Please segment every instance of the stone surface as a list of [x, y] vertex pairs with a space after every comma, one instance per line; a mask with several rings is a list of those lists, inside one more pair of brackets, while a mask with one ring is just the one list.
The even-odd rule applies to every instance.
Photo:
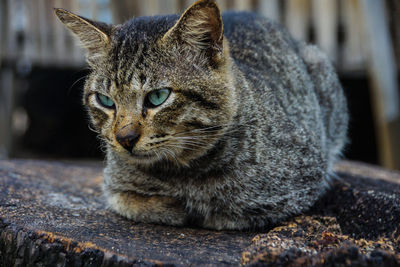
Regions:
[[100, 165], [92, 164], [83, 166], [69, 163], [19, 160], [9, 161], [0, 161], [0, 266], [112, 266], [151, 265], [240, 265], [290, 265], [295, 266], [345, 264], [353, 264], [375, 266], [400, 266], [400, 173], [386, 171], [378, 168], [356, 163], [344, 162], [337, 166], [339, 179], [334, 181], [331, 190], [306, 214], [291, 219], [261, 233], [226, 231], [214, 231], [192, 228], [183, 228], [135, 223], [106, 210], [101, 193], [102, 174]]

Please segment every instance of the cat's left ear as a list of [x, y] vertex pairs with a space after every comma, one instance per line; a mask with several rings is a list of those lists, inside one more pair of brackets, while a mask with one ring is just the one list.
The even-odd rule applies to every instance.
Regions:
[[84, 47], [88, 49], [88, 55], [87, 55], [89, 63], [96, 60], [97, 56], [103, 56], [109, 47], [111, 40], [111, 34], [112, 26], [101, 22], [96, 22], [86, 18], [77, 15], [73, 13], [66, 10], [60, 8], [56, 8], [55, 13], [62, 23], [77, 36], [82, 43]]
[[186, 10], [174, 26], [164, 35], [163, 40], [176, 41], [180, 45], [188, 45], [195, 49], [205, 52], [211, 56], [215, 56], [222, 53], [223, 45], [223, 26], [221, 14], [219, 8], [214, 0], [200, 0], [196, 2]]

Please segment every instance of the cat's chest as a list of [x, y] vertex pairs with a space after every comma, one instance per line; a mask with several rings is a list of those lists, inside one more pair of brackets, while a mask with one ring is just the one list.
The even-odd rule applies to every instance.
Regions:
[[143, 173], [137, 172], [131, 175], [132, 186], [134, 187], [134, 191], [146, 195], [151, 195], [172, 196], [181, 199], [192, 200], [190, 201], [200, 202], [216, 200], [220, 198], [225, 198], [226, 195], [238, 193], [238, 190], [235, 190], [236, 186], [232, 185], [231, 180], [220, 174], [214, 174], [210, 176], [192, 178], [189, 173], [186, 176], [183, 174], [173, 177], [165, 175], [164, 177], [161, 172], [157, 177]]

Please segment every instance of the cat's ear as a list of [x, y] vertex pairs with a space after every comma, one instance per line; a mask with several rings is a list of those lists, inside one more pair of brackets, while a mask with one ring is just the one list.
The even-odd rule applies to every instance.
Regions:
[[66, 10], [60, 8], [56, 8], [55, 13], [62, 23], [78, 37], [82, 43], [84, 47], [88, 49], [88, 57], [89, 61], [94, 59], [105, 54], [110, 44], [110, 37], [112, 26], [101, 22], [96, 22], [77, 15], [70, 12]]
[[220, 11], [215, 1], [211, 0], [200, 0], [196, 2], [186, 10], [174, 26], [164, 35], [163, 40], [171, 40], [176, 41], [180, 44], [185, 45], [189, 45], [194, 48], [202, 51], [211, 52], [213, 56], [216, 53], [221, 53], [223, 48], [223, 25]]

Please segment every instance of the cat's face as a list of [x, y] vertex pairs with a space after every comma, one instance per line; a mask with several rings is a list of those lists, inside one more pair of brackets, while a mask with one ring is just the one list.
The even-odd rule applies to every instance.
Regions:
[[149, 164], [166, 159], [179, 164], [186, 164], [192, 159], [204, 154], [228, 128], [236, 111], [236, 97], [231, 75], [231, 65], [227, 45], [223, 40], [222, 22], [218, 9], [213, 1], [199, 1], [186, 11], [175, 25], [175, 17], [145, 18], [135, 19], [121, 25], [104, 30], [105, 25], [96, 25], [103, 35], [97, 38], [106, 40], [104, 46], [89, 51], [88, 59], [93, 71], [86, 83], [84, 93], [84, 103], [87, 107], [93, 128], [98, 132], [109, 148], [121, 156], [138, 163]]

